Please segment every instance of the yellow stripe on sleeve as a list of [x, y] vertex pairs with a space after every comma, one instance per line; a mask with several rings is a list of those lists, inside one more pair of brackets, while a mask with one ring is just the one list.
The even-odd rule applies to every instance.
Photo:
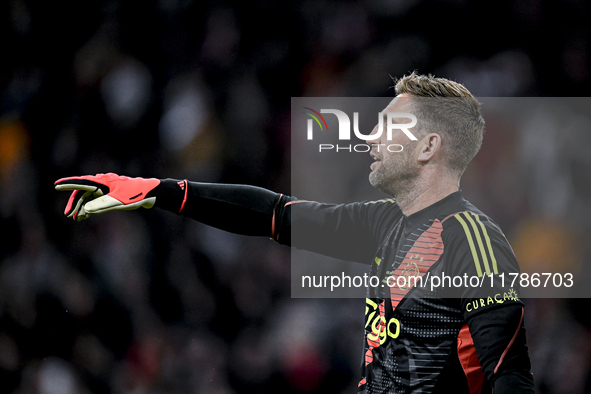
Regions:
[[479, 260], [474, 244], [472, 237], [472, 236], [466, 223], [461, 217], [459, 213], [453, 216], [459, 221], [462, 226], [464, 230], [471, 250], [474, 261], [478, 276], [481, 277], [482, 275], [482, 271], [480, 265]]
[[464, 214], [466, 218], [470, 223], [475, 233], [477, 242], [479, 247], [482, 258], [486, 272], [487, 276], [491, 274], [491, 272], [487, 257], [482, 240], [479, 229], [471, 216], [469, 212], [464, 212]]
[[492, 246], [486, 228], [483, 223], [479, 220], [479, 216], [475, 215], [476, 220], [480, 225], [486, 241], [493, 268], [493, 270], [494, 274], [498, 274], [497, 262], [493, 252]]

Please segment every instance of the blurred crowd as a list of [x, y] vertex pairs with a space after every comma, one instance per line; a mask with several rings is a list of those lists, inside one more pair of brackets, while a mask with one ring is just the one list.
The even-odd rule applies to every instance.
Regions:
[[[27, 0], [7, 0], [0, 3], [0, 229], [0, 391], [10, 393], [146, 393], [355, 393], [363, 339], [363, 299], [291, 299], [290, 294], [290, 250], [267, 239], [235, 236], [157, 209], [101, 215], [77, 224], [62, 215], [68, 195], [54, 191], [53, 182], [60, 177], [105, 172], [135, 176], [251, 184], [290, 194], [290, 145], [290, 98], [302, 96], [392, 96], [392, 78], [414, 70], [458, 80], [479, 96], [586, 96], [590, 87], [588, 5], [582, 0], [546, 1], [397, 0], [315, 1], [102, 0], [50, 2]], [[464, 195], [502, 225], [525, 270], [544, 272], [575, 272], [580, 280], [590, 279], [591, 159], [584, 149], [591, 136], [589, 106], [581, 99], [563, 111], [536, 105], [511, 124], [490, 112], [484, 146], [463, 179]], [[585, 298], [527, 299], [526, 327], [538, 393], [591, 393], [591, 324]]]

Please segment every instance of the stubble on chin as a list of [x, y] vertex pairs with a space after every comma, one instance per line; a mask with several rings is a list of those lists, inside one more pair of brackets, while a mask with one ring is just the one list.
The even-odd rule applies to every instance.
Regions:
[[409, 192], [419, 175], [419, 170], [413, 160], [412, 152], [413, 144], [409, 143], [404, 147], [404, 151], [400, 152], [400, 156], [391, 156], [380, 162], [380, 166], [369, 174], [369, 181], [372, 186], [381, 191], [395, 197]]

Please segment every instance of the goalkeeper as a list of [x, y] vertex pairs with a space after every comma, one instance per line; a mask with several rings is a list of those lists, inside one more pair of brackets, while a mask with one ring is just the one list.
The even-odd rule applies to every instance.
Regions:
[[[56, 190], [73, 190], [64, 213], [78, 220], [109, 211], [158, 207], [233, 233], [270, 237], [280, 243], [342, 259], [368, 264], [371, 275], [383, 278], [404, 276], [410, 273], [417, 276], [484, 276], [519, 272], [519, 266], [506, 238], [495, 222], [463, 198], [458, 185], [462, 174], [482, 143], [484, 125], [478, 102], [464, 86], [446, 79], [413, 74], [401, 78], [396, 85], [397, 96], [383, 112], [411, 112], [419, 120], [412, 133], [419, 139], [413, 142], [400, 130], [394, 130], [390, 141], [378, 132], [385, 127], [378, 125], [368, 140], [374, 160], [369, 178], [373, 186], [391, 195], [394, 199], [336, 205], [301, 200], [253, 186], [198, 183], [185, 180], [129, 178], [111, 173], [59, 179], [56, 183]], [[456, 288], [452, 298], [426, 286], [378, 287], [368, 289], [365, 312], [366, 321], [359, 393], [533, 393], [533, 382], [523, 319], [523, 305], [516, 290], [496, 283], [485, 295], [470, 287]], [[403, 152], [391, 152], [378, 148], [387, 142], [404, 146]]]

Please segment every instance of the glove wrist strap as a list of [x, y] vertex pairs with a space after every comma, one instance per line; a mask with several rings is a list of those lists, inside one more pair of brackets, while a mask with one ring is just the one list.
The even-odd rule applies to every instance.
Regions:
[[155, 206], [178, 214], [182, 212], [186, 203], [188, 195], [188, 184], [187, 180], [162, 179], [158, 186], [148, 193], [147, 197], [155, 196], [156, 198]]

